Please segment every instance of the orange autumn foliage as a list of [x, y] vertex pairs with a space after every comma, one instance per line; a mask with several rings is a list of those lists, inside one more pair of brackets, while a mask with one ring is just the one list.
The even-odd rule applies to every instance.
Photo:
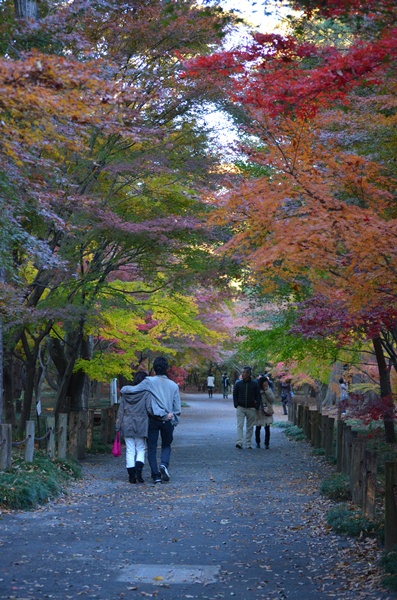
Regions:
[[[247, 167], [255, 165], [255, 169], [242, 169], [239, 183], [217, 199], [217, 222], [231, 226], [233, 237], [222, 247], [224, 251], [249, 261], [253, 280], [259, 281], [265, 292], [274, 292], [284, 283], [292, 290], [307, 288], [317, 293], [342, 296], [352, 312], [391, 301], [397, 296], [397, 280], [394, 275], [397, 249], [397, 225], [395, 204], [396, 172], [392, 160], [397, 141], [394, 132], [397, 117], [395, 95], [397, 80], [394, 64], [397, 57], [396, 37], [389, 25], [377, 38], [362, 40], [357, 36], [349, 48], [342, 51], [332, 47], [321, 47], [278, 36], [255, 35], [251, 46], [191, 62], [187, 67], [194, 74], [205, 73], [218, 87], [222, 84], [230, 101], [237, 104], [244, 117], [242, 126], [252, 141], [240, 147], [246, 155]], [[390, 148], [381, 145], [385, 140]]]

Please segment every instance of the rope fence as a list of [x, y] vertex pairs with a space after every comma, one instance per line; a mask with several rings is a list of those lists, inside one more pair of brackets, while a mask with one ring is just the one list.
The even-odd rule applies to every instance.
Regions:
[[112, 443], [117, 415], [118, 405], [113, 405], [105, 409], [92, 409], [88, 411], [72, 412], [68, 414], [59, 414], [56, 422], [55, 416], [47, 416], [45, 420], [46, 431], [44, 435], [36, 437], [35, 433], [36, 425], [35, 421], [27, 421], [25, 435], [23, 440], [12, 441], [12, 426], [8, 424], [0, 424], [0, 472], [11, 468], [12, 460], [12, 448], [20, 448], [25, 447], [25, 462], [32, 462], [34, 458], [35, 444], [45, 442], [47, 456], [53, 459], [57, 458], [62, 460], [69, 456], [78, 460], [84, 459], [87, 450], [92, 447], [94, 437], [93, 434], [94, 426], [98, 425], [101, 442], [105, 444]]
[[52, 430], [52, 428], [49, 428], [45, 435], [39, 438], [35, 437], [34, 440], [37, 441], [42, 441], [46, 439], [48, 439], [51, 434]]
[[24, 445], [30, 438], [31, 440], [31, 436], [29, 434], [24, 440], [20, 441], [12, 442], [12, 446], [15, 447]]

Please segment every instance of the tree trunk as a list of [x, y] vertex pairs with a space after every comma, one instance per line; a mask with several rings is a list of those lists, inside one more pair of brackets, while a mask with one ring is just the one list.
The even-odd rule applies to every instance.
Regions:
[[25, 387], [24, 400], [22, 409], [20, 427], [22, 431], [25, 429], [26, 421], [30, 419], [30, 416], [35, 389], [37, 366], [42, 340], [46, 338], [50, 331], [52, 326], [52, 322], [46, 324], [45, 328], [40, 333], [37, 337], [33, 338], [33, 345], [29, 345], [25, 331], [21, 337], [22, 347], [23, 347], [26, 359], [26, 382]]
[[63, 374], [62, 380], [59, 388], [56, 403], [55, 410], [55, 414], [57, 418], [59, 413], [68, 413], [71, 407], [67, 405], [67, 400], [69, 387], [73, 372], [74, 367], [77, 357], [77, 353], [70, 356], [66, 369]]
[[26, 421], [30, 420], [31, 410], [33, 401], [33, 397], [35, 386], [36, 365], [37, 355], [36, 359], [32, 361], [27, 364], [26, 375], [26, 383], [23, 403], [20, 423], [19, 427], [21, 431], [25, 431]]
[[[4, 414], [5, 422], [14, 426], [16, 426], [16, 413], [21, 412], [20, 399], [24, 387], [25, 379], [21, 363], [16, 361], [15, 357], [3, 353], [3, 374], [4, 396]], [[19, 406], [16, 405], [19, 401]]]
[[88, 376], [82, 371], [80, 370], [72, 374], [67, 391], [67, 397], [71, 397], [70, 410], [76, 412], [88, 410], [88, 406], [90, 391], [90, 381]]
[[[71, 403], [70, 410], [78, 412], [79, 411], [88, 410], [89, 399], [90, 395], [90, 378], [81, 370], [80, 370], [72, 374], [67, 392], [67, 396], [71, 398]], [[82, 339], [79, 356], [86, 360], [91, 360], [93, 355], [93, 339], [91, 335]]]
[[66, 346], [68, 350], [68, 356], [63, 362], [64, 365], [66, 360], [66, 367], [62, 374], [62, 378], [58, 392], [55, 409], [55, 413], [56, 417], [60, 413], [65, 412], [69, 412], [70, 407], [66, 405], [66, 399], [68, 396], [69, 387], [73, 373], [74, 367], [79, 354], [83, 339], [84, 319], [80, 319], [78, 330], [68, 335], [68, 339], [73, 341], [73, 343], [68, 343]]
[[38, 16], [38, 6], [36, 0], [14, 0], [14, 6], [16, 15], [18, 19], [37, 20]]
[[333, 366], [326, 394], [322, 402], [322, 406], [327, 407], [331, 407], [337, 404], [339, 397], [339, 378], [343, 375], [344, 371], [342, 362], [336, 361]]
[[384, 419], [385, 435], [385, 441], [392, 444], [396, 443], [396, 438], [394, 424], [394, 408], [390, 376], [390, 367], [387, 365], [380, 337], [373, 339], [373, 344], [378, 367], [380, 382], [381, 398], [385, 405]]

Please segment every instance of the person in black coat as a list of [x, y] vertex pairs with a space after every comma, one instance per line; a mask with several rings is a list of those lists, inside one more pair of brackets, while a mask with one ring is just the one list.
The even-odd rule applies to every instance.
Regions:
[[256, 410], [259, 409], [261, 399], [259, 386], [257, 381], [253, 380], [251, 376], [251, 369], [248, 365], [242, 368], [242, 378], [236, 382], [233, 392], [233, 398], [234, 406], [237, 410], [237, 439], [236, 448], [243, 449], [243, 437], [244, 423], [246, 428], [245, 437], [245, 444], [247, 449], [252, 449], [252, 437], [256, 414]]

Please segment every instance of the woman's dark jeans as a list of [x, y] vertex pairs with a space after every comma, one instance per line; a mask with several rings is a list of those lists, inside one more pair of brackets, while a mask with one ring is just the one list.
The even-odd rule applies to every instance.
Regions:
[[[264, 439], [265, 446], [269, 446], [270, 440], [270, 425], [266, 425], [264, 426], [265, 430], [265, 441]], [[261, 426], [256, 426], [255, 431], [255, 439], [257, 444], [260, 444], [260, 434]]]

